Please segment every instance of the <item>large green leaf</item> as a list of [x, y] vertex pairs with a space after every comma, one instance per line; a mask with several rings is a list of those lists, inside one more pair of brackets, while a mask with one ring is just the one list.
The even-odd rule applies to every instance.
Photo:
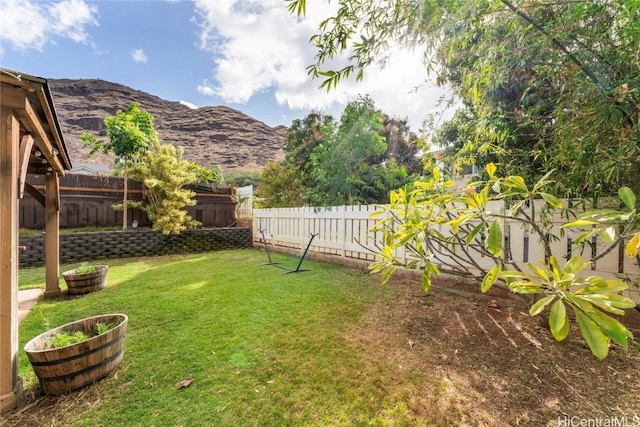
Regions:
[[623, 348], [628, 348], [628, 339], [634, 339], [633, 334], [622, 324], [616, 320], [597, 310], [589, 313], [589, 317], [599, 325], [606, 335]]
[[587, 294], [600, 293], [616, 293], [628, 289], [628, 285], [624, 282], [619, 280], [613, 279], [605, 280], [607, 279], [593, 277], [589, 282], [589, 285], [585, 287], [574, 292], [575, 295]]
[[556, 295], [550, 295], [542, 298], [537, 301], [530, 307], [529, 313], [532, 317], [538, 314], [549, 304], [554, 300], [555, 296]]
[[564, 270], [565, 274], [575, 274], [582, 270], [582, 269], [589, 264], [583, 260], [581, 256], [575, 254], [565, 265]]
[[608, 338], [598, 324], [595, 323], [587, 314], [575, 306], [574, 310], [582, 335], [585, 339], [591, 351], [598, 359], [603, 360], [608, 354], [610, 344]]
[[499, 276], [502, 267], [501, 263], [497, 263], [484, 277], [481, 285], [481, 290], [483, 293], [488, 291], [491, 287], [496, 281]]
[[550, 311], [549, 322], [550, 329], [554, 337], [557, 341], [561, 341], [565, 339], [568, 334], [569, 330], [569, 322], [566, 313], [566, 308], [562, 299], [558, 299], [552, 306]]
[[528, 268], [537, 276], [545, 282], [550, 282], [550, 278], [548, 274], [548, 270], [545, 268], [532, 263], [527, 263]]
[[618, 191], [618, 195], [625, 205], [629, 210], [633, 210], [635, 209], [636, 197], [633, 191], [629, 188], [625, 186], [626, 187], [621, 187]]
[[490, 253], [496, 257], [500, 256], [502, 252], [503, 242], [503, 236], [502, 229], [498, 220], [494, 220], [494, 221], [489, 228], [488, 238], [487, 239], [486, 246]]
[[555, 208], [562, 209], [562, 202], [560, 199], [553, 195], [546, 193], [541, 192], [540, 194], [547, 203], [548, 204]]

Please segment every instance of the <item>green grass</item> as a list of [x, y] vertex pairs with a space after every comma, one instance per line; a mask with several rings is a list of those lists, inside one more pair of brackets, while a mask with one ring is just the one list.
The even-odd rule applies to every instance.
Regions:
[[[95, 232], [114, 231], [118, 231], [122, 230], [122, 226], [103, 227], [91, 226], [86, 227], [70, 228], [64, 228], [59, 230], [60, 234], [67, 234], [86, 233]], [[40, 236], [44, 234], [44, 229], [31, 229], [21, 228], [19, 231], [19, 236], [24, 237]]]
[[[407, 408], [410, 381], [424, 381], [423, 373], [408, 372], [401, 378], [384, 360], [374, 361], [354, 336], [362, 325], [364, 312], [376, 301], [388, 301], [398, 295], [396, 289], [382, 286], [366, 273], [330, 264], [305, 261], [304, 267], [312, 270], [296, 274], [283, 274], [283, 270], [265, 265], [266, 255], [256, 250], [232, 250], [204, 254], [109, 261], [108, 286], [103, 290], [77, 298], [39, 301], [20, 327], [21, 349], [29, 339], [47, 330], [75, 320], [100, 314], [123, 313], [129, 316], [124, 362], [115, 374], [91, 387], [94, 397], [90, 405], [78, 398], [58, 423], [75, 426], [121, 425], [126, 426], [293, 426], [412, 425], [423, 424]], [[44, 268], [20, 269], [21, 288], [44, 284]], [[38, 385], [25, 354], [21, 352], [19, 370], [27, 388]], [[274, 259], [294, 267], [298, 259], [275, 254]], [[185, 378], [195, 379], [189, 387], [177, 390], [176, 385]]]

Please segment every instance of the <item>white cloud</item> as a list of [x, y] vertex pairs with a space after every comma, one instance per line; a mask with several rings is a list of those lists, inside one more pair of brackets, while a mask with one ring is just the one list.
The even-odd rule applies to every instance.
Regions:
[[192, 109], [198, 109], [198, 106], [190, 102], [184, 100], [180, 100], [179, 103], [188, 107]]
[[56, 36], [67, 38], [79, 43], [90, 44], [90, 38], [85, 28], [90, 25], [99, 25], [96, 19], [97, 7], [89, 5], [82, 0], [69, 0], [53, 3], [40, 3], [29, 0], [2, 0], [0, 7], [0, 24], [3, 28], [0, 32], [0, 40], [8, 43], [21, 50], [32, 48], [40, 50]]
[[138, 63], [147, 63], [148, 58], [147, 56], [142, 49], [135, 49], [131, 51], [131, 56], [134, 61]]
[[[384, 70], [374, 66], [365, 71], [365, 79], [361, 82], [346, 79], [329, 92], [317, 88], [321, 80], [312, 80], [305, 68], [314, 62], [315, 48], [309, 44], [309, 39], [315, 32], [320, 21], [331, 15], [337, 4], [317, 1], [307, 2], [307, 17], [299, 19], [289, 14], [283, 0], [196, 0], [196, 9], [199, 14], [201, 48], [213, 55], [216, 66], [210, 80], [205, 80], [197, 87], [200, 94], [221, 96], [227, 102], [246, 103], [253, 95], [272, 88], [277, 102], [292, 109], [321, 111], [339, 117], [346, 103], [356, 98], [359, 94], [371, 96], [380, 110], [401, 118], [407, 117], [416, 131], [427, 114], [439, 112], [436, 102], [445, 90], [425, 81], [426, 77], [421, 52], [396, 48]], [[338, 68], [344, 63], [344, 59], [336, 58], [331, 65]]]
[[88, 34], [85, 30], [84, 25], [89, 24], [98, 24], [94, 17], [94, 13], [98, 13], [96, 6], [89, 6], [82, 0], [66, 0], [59, 3], [52, 4], [49, 8], [49, 12], [53, 20], [53, 31], [60, 36], [71, 38], [74, 42], [87, 43], [90, 39]]

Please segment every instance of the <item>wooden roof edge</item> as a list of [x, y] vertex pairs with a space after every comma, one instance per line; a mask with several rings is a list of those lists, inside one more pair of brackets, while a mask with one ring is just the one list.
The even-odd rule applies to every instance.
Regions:
[[38, 99], [51, 128], [54, 139], [60, 159], [65, 170], [72, 170], [72, 165], [58, 118], [56, 113], [55, 106], [48, 83], [46, 79], [6, 68], [0, 67], [0, 82], [12, 85], [30, 91], [35, 91]]

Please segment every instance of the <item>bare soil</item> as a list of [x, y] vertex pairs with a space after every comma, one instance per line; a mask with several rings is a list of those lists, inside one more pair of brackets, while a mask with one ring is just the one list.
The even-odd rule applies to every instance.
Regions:
[[[493, 298], [482, 295], [463, 296], [432, 288], [427, 294], [414, 282], [400, 280], [390, 285], [403, 289], [403, 298], [373, 307], [367, 316], [367, 328], [358, 334], [372, 359], [385, 357], [401, 371], [427, 372], [427, 380], [413, 390], [409, 408], [419, 417], [428, 413], [435, 424], [445, 426], [532, 426], [617, 425], [640, 426], [640, 346], [636, 339], [627, 350], [613, 345], [607, 358], [601, 361], [594, 357], [574, 324], [566, 341], [556, 342], [549, 330], [543, 315], [533, 318], [529, 316], [527, 302]], [[640, 330], [632, 329], [636, 337], [640, 337]], [[580, 424], [591, 420], [602, 424]], [[614, 424], [621, 420], [628, 424]]]

